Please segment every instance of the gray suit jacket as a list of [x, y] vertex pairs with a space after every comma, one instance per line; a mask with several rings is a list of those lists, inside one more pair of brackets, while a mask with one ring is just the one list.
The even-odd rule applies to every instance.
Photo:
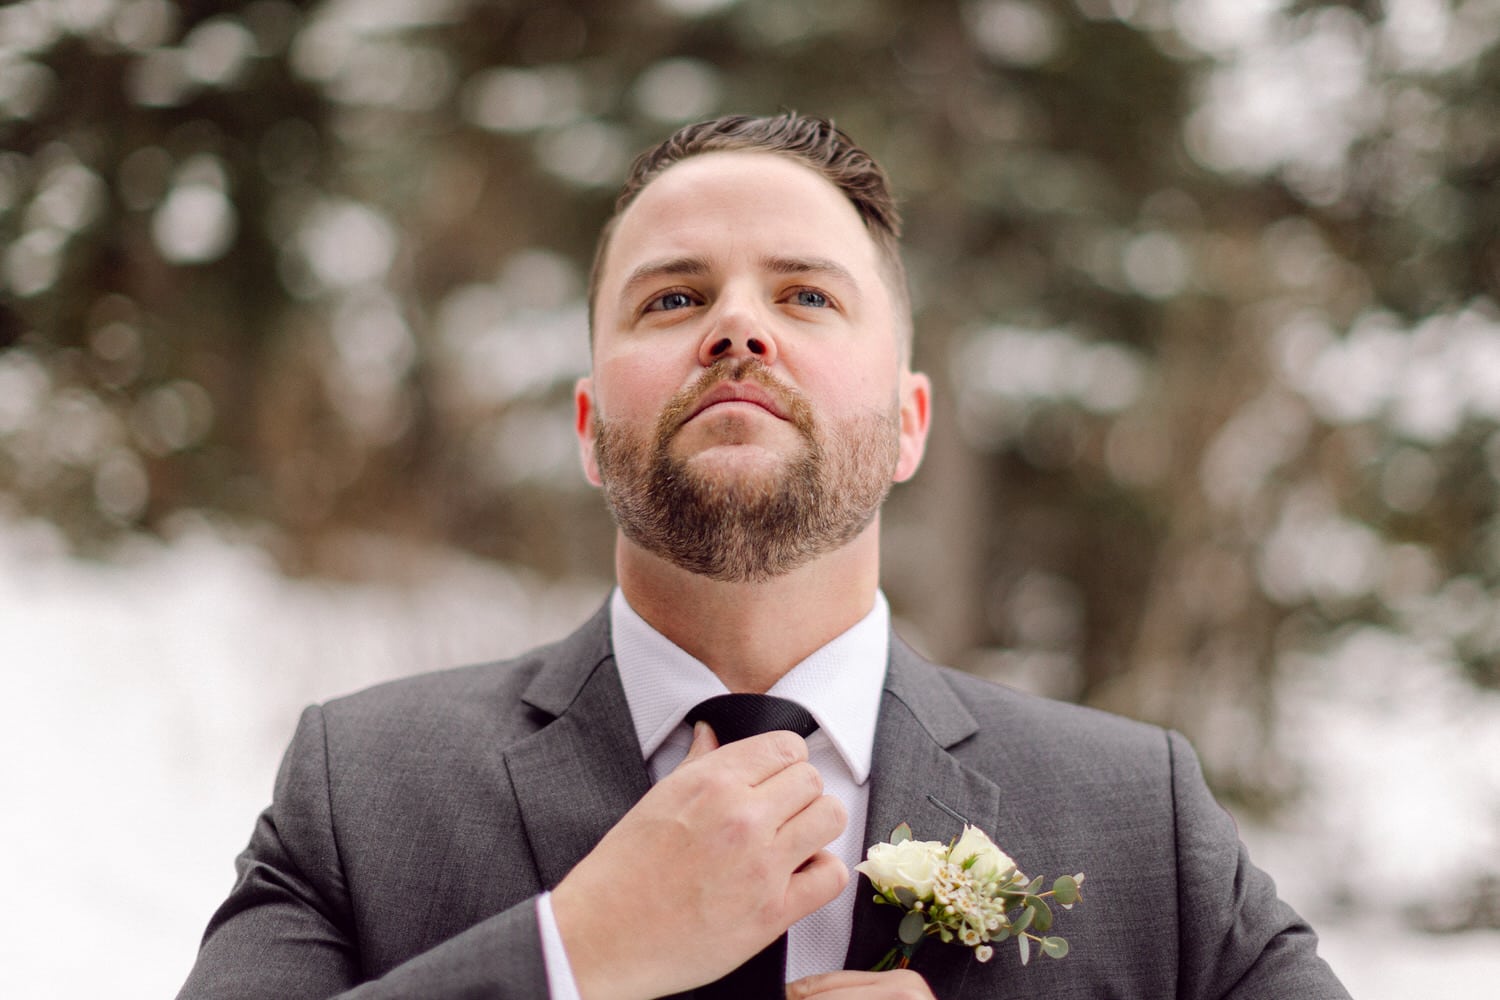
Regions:
[[[237, 862], [238, 881], [210, 924], [181, 998], [544, 998], [547, 992], [533, 897], [559, 882], [650, 785], [612, 658], [606, 610], [573, 635], [511, 662], [459, 669], [386, 684], [306, 711], [280, 769], [273, 799]], [[1001, 946], [987, 965], [956, 944], [924, 943], [914, 962], [940, 1000], [1235, 998], [1340, 998], [1348, 996], [1315, 952], [1315, 937], [1244, 854], [1232, 821], [1206, 790], [1193, 752], [1180, 736], [1113, 716], [1020, 694], [926, 662], [894, 639], [877, 732], [866, 844], [882, 840], [903, 820], [923, 839], [947, 840], [962, 828], [934, 799], [986, 829], [1031, 874], [1086, 872], [1085, 901], [1056, 920], [1073, 951], [1062, 962], [1038, 957], [1022, 969], [1013, 946]], [[860, 893], [846, 967], [870, 969], [895, 941], [896, 909], [872, 904], [867, 884]]]

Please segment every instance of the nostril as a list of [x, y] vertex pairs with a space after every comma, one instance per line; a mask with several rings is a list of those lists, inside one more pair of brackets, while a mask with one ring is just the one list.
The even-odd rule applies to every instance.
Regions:
[[748, 339], [747, 346], [751, 353], [757, 355], [762, 355], [766, 353], [766, 349], [763, 343], [757, 339]]
[[729, 338], [725, 338], [716, 342], [710, 349], [711, 355], [717, 356], [722, 354], [730, 348], [732, 343]]

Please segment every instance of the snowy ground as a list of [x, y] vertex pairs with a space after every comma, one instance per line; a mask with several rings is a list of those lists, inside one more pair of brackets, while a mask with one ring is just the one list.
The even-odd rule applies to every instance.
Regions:
[[[319, 585], [282, 579], [258, 551], [200, 531], [165, 547], [147, 543], [108, 565], [68, 558], [47, 527], [0, 522], [0, 797], [0, 854], [9, 860], [0, 926], [3, 995], [21, 999], [173, 996], [191, 963], [203, 924], [231, 883], [231, 863], [269, 794], [275, 766], [301, 706], [398, 674], [506, 655], [563, 633], [597, 605], [603, 584], [550, 588], [457, 556], [433, 561], [422, 587]], [[1247, 839], [1293, 903], [1318, 919], [1325, 953], [1357, 998], [1470, 997], [1500, 978], [1500, 933], [1422, 936], [1405, 929], [1385, 887], [1406, 877], [1458, 878], [1469, 850], [1497, 856], [1476, 810], [1495, 808], [1500, 750], [1500, 704], [1452, 687], [1431, 698], [1400, 674], [1372, 677], [1362, 658], [1358, 684], [1334, 672], [1301, 685], [1290, 728], [1338, 717], [1332, 737], [1309, 743], [1311, 773], [1330, 783], [1331, 807], [1292, 817], [1282, 830], [1246, 829]], [[1458, 717], [1441, 738], [1422, 737], [1428, 726]], [[1393, 726], [1391, 704], [1406, 714]], [[1348, 876], [1330, 884], [1329, 869]]]

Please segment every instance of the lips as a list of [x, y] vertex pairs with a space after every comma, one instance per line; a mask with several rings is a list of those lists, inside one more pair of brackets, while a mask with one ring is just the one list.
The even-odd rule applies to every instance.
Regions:
[[740, 402], [752, 404], [760, 407], [782, 420], [788, 420], [789, 416], [785, 407], [767, 390], [751, 382], [724, 381], [719, 383], [701, 396], [688, 414], [688, 421], [712, 407], [723, 403]]

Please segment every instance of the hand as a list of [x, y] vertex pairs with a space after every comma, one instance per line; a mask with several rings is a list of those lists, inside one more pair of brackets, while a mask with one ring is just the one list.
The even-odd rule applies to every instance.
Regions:
[[878, 972], [843, 971], [810, 976], [787, 985], [786, 1000], [896, 1000], [935, 1000], [925, 980], [916, 972], [907, 969]]
[[822, 848], [842, 832], [848, 816], [837, 798], [822, 793], [821, 777], [808, 761], [805, 741], [790, 732], [767, 733], [720, 747], [707, 724], [700, 723], [685, 762], [649, 791], [552, 892], [551, 907], [583, 1000], [633, 1000], [675, 993], [716, 980], [749, 959], [799, 919], [837, 897], [850, 877], [846, 865]]

